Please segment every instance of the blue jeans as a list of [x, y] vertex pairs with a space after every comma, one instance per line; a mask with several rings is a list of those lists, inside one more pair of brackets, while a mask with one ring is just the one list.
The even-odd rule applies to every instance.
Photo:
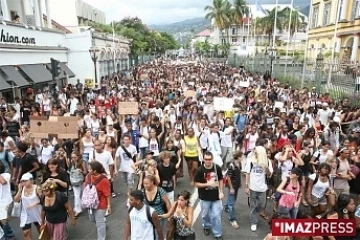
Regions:
[[296, 207], [294, 207], [290, 209], [286, 207], [282, 206], [279, 205], [278, 209], [278, 213], [284, 215], [289, 215], [291, 219], [296, 219], [297, 214], [298, 212], [298, 208]]
[[234, 189], [235, 192], [232, 195], [230, 192], [230, 188], [226, 187], [225, 194], [226, 192], [226, 202], [224, 206], [224, 209], [228, 211], [229, 215], [229, 219], [231, 223], [232, 222], [236, 221], [235, 212], [235, 203], [237, 199], [238, 193], [238, 189]]
[[83, 153], [82, 156], [84, 162], [85, 160], [86, 165], [86, 167], [89, 161], [89, 153]]
[[2, 220], [1, 226], [2, 224], [2, 228], [4, 232], [4, 239], [12, 239], [15, 235], [13, 230], [9, 223], [10, 222], [8, 222], [4, 220], [3, 222]]
[[206, 229], [212, 229], [212, 234], [213, 232], [214, 237], [218, 237], [222, 236], [222, 225], [221, 220], [222, 204], [221, 200], [211, 201], [207, 201], [201, 200], [200, 203], [201, 209], [201, 213], [203, 224], [203, 228]]
[[148, 149], [148, 147], [143, 147], [145, 148], [139, 148], [140, 156], [140, 160], [144, 159], [145, 158], [146, 152]]

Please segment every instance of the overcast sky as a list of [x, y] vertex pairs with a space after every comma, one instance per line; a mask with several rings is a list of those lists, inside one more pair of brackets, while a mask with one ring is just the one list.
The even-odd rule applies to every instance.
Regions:
[[94, 7], [99, 9], [105, 13], [107, 22], [118, 21], [127, 16], [135, 17], [136, 16], [142, 19], [143, 22], [149, 25], [152, 24], [164, 24], [177, 22], [193, 18], [205, 16], [204, 7], [212, 2], [212, 0], [82, 0], [88, 3]]

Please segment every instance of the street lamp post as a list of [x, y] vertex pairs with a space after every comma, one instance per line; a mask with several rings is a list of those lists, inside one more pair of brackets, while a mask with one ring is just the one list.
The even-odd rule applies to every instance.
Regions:
[[318, 96], [320, 93], [321, 74], [323, 63], [324, 58], [321, 52], [317, 55], [316, 62], [316, 76], [315, 78], [316, 90]]
[[270, 54], [269, 52], [270, 64], [270, 76], [272, 76], [273, 70], [273, 61], [275, 60], [276, 56], [276, 49], [272, 48], [269, 49]]
[[97, 64], [99, 49], [95, 48], [91, 48], [90, 50], [89, 48], [89, 52], [91, 56], [91, 58], [94, 64], [95, 82], [96, 85], [98, 83], [97, 72]]
[[236, 60], [237, 54], [235, 53], [233, 54], [234, 58], [234, 66], [236, 69]]

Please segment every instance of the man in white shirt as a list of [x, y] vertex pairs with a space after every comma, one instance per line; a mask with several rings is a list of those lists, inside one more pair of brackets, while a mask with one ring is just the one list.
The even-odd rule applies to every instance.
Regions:
[[324, 102], [323, 104], [322, 102], [322, 108], [318, 110], [318, 113], [319, 119], [322, 125], [327, 126], [329, 121], [329, 117], [333, 114], [332, 113], [328, 108], [328, 104]]
[[119, 171], [122, 175], [124, 179], [126, 185], [128, 189], [128, 194], [132, 191], [134, 183], [134, 168], [132, 167], [137, 158], [138, 153], [136, 148], [134, 145], [130, 144], [131, 140], [131, 136], [126, 134], [122, 136], [123, 145], [119, 146], [117, 150], [115, 156], [116, 165], [115, 175]]
[[70, 114], [73, 115], [75, 111], [76, 109], [77, 111], [77, 105], [79, 102], [77, 98], [76, 99], [75, 95], [72, 94], [70, 99], [68, 100], [68, 104], [70, 104]]
[[257, 228], [258, 219], [258, 215], [261, 210], [265, 208], [266, 198], [266, 192], [268, 188], [266, 181], [266, 177], [270, 177], [273, 171], [272, 164], [267, 159], [266, 149], [262, 146], [257, 146], [254, 150], [255, 156], [254, 154], [252, 158], [247, 158], [246, 168], [245, 166], [246, 177], [245, 192], [249, 195], [250, 199], [250, 209], [251, 229], [254, 233]]
[[226, 169], [227, 163], [228, 163], [232, 161], [232, 154], [233, 146], [232, 135], [234, 128], [231, 124], [231, 118], [226, 118], [225, 121], [225, 125], [224, 125], [222, 133], [223, 135], [221, 138], [221, 155], [224, 165], [223, 165]]
[[112, 197], [116, 197], [116, 195], [113, 188], [114, 172], [114, 161], [112, 156], [110, 152], [104, 150], [104, 145], [100, 140], [96, 140], [94, 143], [94, 151], [89, 152], [89, 162], [93, 161], [97, 161], [101, 163], [103, 166], [105, 170], [107, 177], [110, 181], [110, 185], [111, 189]]

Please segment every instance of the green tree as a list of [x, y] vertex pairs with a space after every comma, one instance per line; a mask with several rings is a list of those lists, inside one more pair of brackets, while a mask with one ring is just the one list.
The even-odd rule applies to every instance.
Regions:
[[232, 11], [232, 22], [238, 26], [241, 26], [243, 23], [243, 19], [245, 15], [249, 15], [249, 8], [246, 2], [246, 0], [234, 0]]
[[292, 38], [297, 30], [303, 25], [305, 20], [304, 16], [301, 15], [298, 9], [294, 9], [291, 11], [292, 10], [288, 7], [282, 11], [284, 14], [284, 28], [288, 30], [290, 23], [290, 34], [291, 38]]
[[[214, 24], [221, 32], [222, 37], [224, 40], [224, 31], [228, 29], [230, 27], [231, 23], [231, 4], [226, 0], [213, 0], [213, 1], [212, 5], [207, 5], [204, 9], [207, 13], [204, 17], [209, 20], [214, 22]], [[224, 43], [228, 42], [226, 39]], [[227, 33], [228, 35], [228, 30]]]
[[[276, 20], [276, 28], [281, 31], [283, 30], [284, 23], [286, 18], [286, 12], [287, 11], [274, 8], [270, 11], [271, 10], [265, 10], [266, 12], [266, 16], [257, 20], [257, 26], [259, 31], [267, 35], [268, 35], [269, 46], [270, 44], [271, 46], [271, 40], [273, 36], [274, 32], [275, 18]], [[277, 15], [276, 13], [277, 10]]]

